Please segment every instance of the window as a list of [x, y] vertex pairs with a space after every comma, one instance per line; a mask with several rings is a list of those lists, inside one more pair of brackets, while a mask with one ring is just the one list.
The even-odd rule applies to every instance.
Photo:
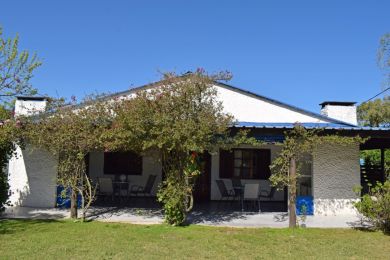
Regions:
[[269, 149], [233, 149], [232, 151], [220, 150], [220, 178], [227, 178], [250, 179], [268, 179], [270, 175], [270, 170], [269, 168], [271, 160], [271, 153]]
[[132, 152], [108, 152], [104, 154], [104, 174], [119, 175], [142, 175], [142, 156], [136, 154]]
[[297, 191], [297, 195], [302, 196], [312, 196], [312, 158], [310, 155], [306, 155], [303, 159], [300, 168], [300, 175], [298, 180]]

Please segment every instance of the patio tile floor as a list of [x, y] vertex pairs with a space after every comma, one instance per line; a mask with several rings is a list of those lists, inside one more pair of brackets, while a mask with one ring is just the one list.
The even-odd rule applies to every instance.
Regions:
[[[188, 224], [194, 224], [216, 226], [245, 227], [264, 227], [281, 228], [288, 227], [288, 213], [280, 211], [284, 203], [278, 205], [278, 203], [263, 203], [261, 208], [263, 212], [259, 213], [257, 210], [249, 210], [242, 212], [239, 205], [232, 205], [229, 203], [208, 202], [210, 203], [199, 203], [188, 216]], [[151, 199], [147, 200], [138, 198], [130, 201], [115, 202], [107, 201], [98, 201], [88, 212], [88, 219], [100, 221], [113, 222], [124, 222], [136, 224], [159, 224], [163, 223], [163, 213], [161, 208], [158, 203]], [[13, 207], [15, 208], [8, 208], [1, 217], [6, 218], [52, 219], [61, 219], [69, 217], [69, 209], [46, 208]], [[358, 215], [340, 215], [336, 216], [307, 216], [306, 223], [306, 227], [339, 228], [358, 227], [363, 224]], [[272, 211], [278, 208], [278, 212]]]

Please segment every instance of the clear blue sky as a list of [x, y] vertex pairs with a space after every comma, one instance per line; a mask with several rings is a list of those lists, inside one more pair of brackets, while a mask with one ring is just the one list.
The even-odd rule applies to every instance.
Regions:
[[45, 64], [37, 71], [32, 82], [42, 93], [57, 96], [80, 96], [93, 92], [115, 92], [159, 80], [159, 71], [169, 71], [184, 72], [202, 67], [208, 71], [229, 70], [235, 75], [230, 84], [314, 111], [319, 111], [318, 103], [325, 100], [364, 101], [381, 91], [382, 76], [376, 64], [376, 52], [381, 35], [390, 31], [390, 1], [310, 1], [146, 1], [24, 1], [15, 0], [1, 2], [0, 23], [8, 37], [20, 33], [22, 48], [36, 51]]

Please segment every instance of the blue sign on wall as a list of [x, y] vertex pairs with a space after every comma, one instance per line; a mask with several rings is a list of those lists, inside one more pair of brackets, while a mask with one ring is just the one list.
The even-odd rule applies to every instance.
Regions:
[[[314, 211], [313, 201], [313, 197], [311, 196], [297, 196], [296, 203], [296, 214], [298, 215], [302, 215], [304, 214], [309, 215], [313, 215]], [[304, 209], [307, 212], [303, 212]]]
[[[69, 187], [66, 191], [65, 196], [63, 196], [63, 192], [64, 188], [62, 185], [58, 185], [57, 188], [57, 194], [56, 207], [61, 208], [70, 208], [71, 204], [70, 195], [71, 197], [71, 190]], [[77, 200], [78, 208], [81, 208], [82, 201], [81, 196], [82, 195], [78, 195]]]

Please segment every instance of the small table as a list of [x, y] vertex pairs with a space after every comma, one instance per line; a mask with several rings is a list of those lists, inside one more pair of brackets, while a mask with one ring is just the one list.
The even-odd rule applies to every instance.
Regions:
[[[121, 199], [122, 195], [122, 192], [120, 191], [124, 190], [126, 191], [126, 195], [124, 196], [128, 196], [129, 194], [129, 183], [131, 182], [127, 181], [113, 181], [114, 191], [117, 190], [118, 192], [118, 194]], [[115, 195], [115, 192], [114, 193]]]

